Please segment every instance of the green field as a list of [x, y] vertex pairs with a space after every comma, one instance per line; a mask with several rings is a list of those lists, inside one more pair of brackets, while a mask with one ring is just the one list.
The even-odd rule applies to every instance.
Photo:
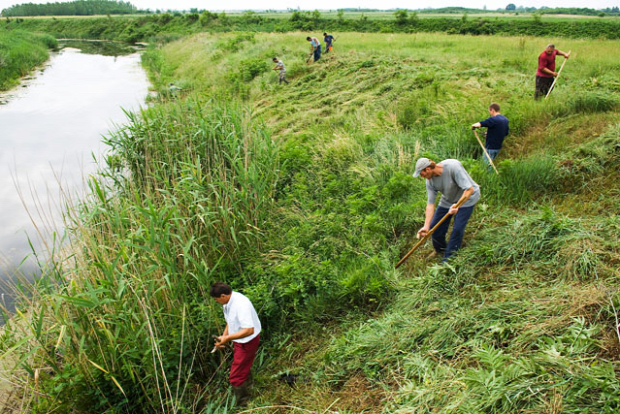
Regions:
[[[38, 397], [29, 401], [32, 412], [232, 412], [226, 382], [229, 357], [209, 355], [211, 336], [222, 329], [221, 308], [206, 295], [210, 282], [223, 279], [249, 296], [262, 316], [264, 345], [255, 365], [256, 394], [249, 407], [292, 406], [318, 413], [600, 413], [620, 410], [620, 344], [615, 327], [620, 298], [617, 181], [620, 139], [620, 68], [616, 55], [620, 41], [555, 38], [472, 36], [438, 34], [338, 33], [334, 52], [309, 65], [306, 33], [197, 33], [164, 45], [152, 45], [142, 58], [160, 98], [105, 140], [113, 149], [100, 176], [91, 181], [92, 195], [71, 210], [68, 219], [73, 232], [33, 300], [24, 299], [30, 308], [31, 328], [9, 323], [0, 348], [23, 354], [29, 384]], [[426, 196], [423, 180], [410, 176], [417, 157], [458, 158], [481, 186], [482, 197], [467, 228], [464, 249], [447, 265], [440, 265], [426, 246], [397, 271], [393, 265], [410, 248], [424, 219]], [[470, 125], [489, 116], [486, 107], [498, 101], [512, 126], [497, 163], [500, 176], [487, 172]], [[549, 100], [533, 102], [537, 56], [550, 41], [572, 54]], [[274, 55], [283, 58], [291, 85], [280, 86], [270, 63]], [[277, 379], [289, 372], [300, 376], [294, 388]], [[183, 89], [178, 95], [168, 93], [170, 81]], [[292, 412], [286, 408], [270, 408], [268, 412]]]

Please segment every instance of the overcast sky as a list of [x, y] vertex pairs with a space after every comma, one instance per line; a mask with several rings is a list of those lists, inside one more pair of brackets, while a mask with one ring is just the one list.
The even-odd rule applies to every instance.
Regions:
[[[482, 8], [486, 5], [488, 9], [504, 8], [509, 3], [531, 7], [587, 7], [596, 9], [620, 6], [620, 0], [593, 0], [586, 2], [582, 0], [525, 0], [521, 1], [507, 0], [421, 0], [414, 1], [408, 0], [311, 0], [263, 0], [259, 2], [255, 0], [229, 0], [225, 1], [203, 0], [130, 0], [135, 5], [140, 8], [180, 10], [194, 8], [212, 10], [284, 9], [291, 8], [304, 10], [350, 8], [368, 8], [387, 9], [400, 7], [413, 9], [422, 8], [436, 8], [452, 6], [475, 8]], [[25, 0], [21, 1], [9, 0], [0, 0], [0, 10], [15, 4], [30, 3], [43, 3], [54, 2], [59, 0]]]

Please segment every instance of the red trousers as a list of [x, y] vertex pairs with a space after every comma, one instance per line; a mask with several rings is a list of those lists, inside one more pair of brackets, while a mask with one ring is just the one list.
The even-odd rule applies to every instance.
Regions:
[[259, 335], [247, 343], [242, 343], [234, 342], [233, 357], [229, 379], [231, 386], [240, 386], [247, 380], [258, 348], [260, 335]]

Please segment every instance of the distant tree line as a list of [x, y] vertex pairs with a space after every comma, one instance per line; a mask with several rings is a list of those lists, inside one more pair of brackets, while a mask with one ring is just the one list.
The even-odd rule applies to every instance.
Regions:
[[436, 14], [460, 14], [467, 13], [471, 14], [488, 12], [488, 10], [484, 9], [469, 8], [459, 7], [443, 7], [445, 8], [431, 9], [425, 9], [417, 10], [421, 13]]
[[474, 8], [456, 7], [448, 7], [432, 9], [391, 9], [387, 10], [346, 8], [341, 10], [345, 12], [365, 12], [388, 11], [396, 11], [400, 10], [413, 11], [423, 14], [462, 14], [466, 13], [471, 14], [502, 12], [507, 11], [533, 13], [537, 12], [541, 14], [566, 14], [575, 15], [598, 16], [603, 12], [607, 15], [616, 15], [620, 14], [619, 7], [613, 7], [604, 9], [580, 8], [553, 8], [542, 6], [541, 8], [517, 6], [513, 3], [509, 3], [504, 9], [491, 10]]
[[6, 9], [2, 10], [2, 16], [8, 17], [19, 16], [79, 16], [111, 14], [131, 14], [139, 12], [137, 8], [129, 2], [109, 0], [79, 0], [70, 2], [59, 2], [43, 4], [36, 4], [30, 3], [14, 5]]
[[[602, 12], [608, 15], [620, 15], [619, 7], [613, 7], [599, 10], [588, 8], [553, 8], [542, 6], [541, 8], [517, 6], [513, 3], [509, 3], [504, 9], [491, 10], [474, 8], [456, 7], [448, 7], [433, 9], [395, 9], [381, 10], [377, 9], [349, 8], [339, 9], [345, 12], [361, 12], [396, 11], [400, 10], [413, 11], [423, 14], [472, 14], [506, 12], [504, 11], [548, 14], [563, 14], [593, 16], [600, 16]], [[290, 9], [288, 11], [295, 11]]]
[[537, 11], [543, 14], [564, 14], [581, 15], [596, 16], [603, 12], [607, 14], [619, 14], [619, 8], [617, 7], [609, 8], [598, 10], [587, 8], [548, 8], [542, 7]]
[[620, 10], [619, 7], [614, 7], [596, 10], [591, 8], [552, 8], [543, 6], [537, 9], [536, 7], [525, 7], [521, 6], [517, 7], [514, 3], [509, 3], [505, 9], [506, 11], [521, 12], [547, 14], [559, 14], [576, 15], [595, 16], [599, 16], [603, 13], [610, 15], [616, 15], [620, 14]]

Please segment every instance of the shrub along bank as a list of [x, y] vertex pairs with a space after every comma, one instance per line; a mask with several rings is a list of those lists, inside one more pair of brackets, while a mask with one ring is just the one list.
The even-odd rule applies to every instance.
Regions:
[[[25, 367], [37, 377], [40, 396], [32, 410], [161, 411], [227, 412], [225, 354], [210, 355], [210, 336], [222, 330], [221, 309], [206, 296], [210, 282], [224, 279], [251, 297], [264, 323], [264, 348], [258, 358], [256, 406], [291, 402], [306, 409], [348, 412], [510, 412], [521, 411], [612, 412], [618, 409], [618, 344], [614, 329], [614, 311], [619, 305], [616, 181], [619, 134], [617, 80], [611, 75], [618, 62], [608, 53], [618, 42], [571, 41], [573, 55], [551, 100], [532, 101], [535, 60], [546, 42], [536, 39], [430, 35], [345, 34], [339, 38], [335, 52], [313, 66], [305, 64], [309, 47], [301, 34], [236, 34], [198, 35], [147, 51], [143, 60], [162, 99], [154, 107], [129, 117], [127, 125], [106, 139], [112, 148], [101, 176], [91, 180], [92, 196], [70, 213], [70, 257], [58, 256], [34, 297]], [[411, 178], [412, 166], [420, 154], [437, 160], [458, 157], [482, 187], [483, 196], [468, 227], [465, 247], [449, 266], [438, 266], [421, 251], [397, 272], [393, 267], [422, 224], [426, 197], [423, 180]], [[499, 177], [486, 171], [469, 125], [487, 116], [486, 106], [498, 100], [513, 129], [498, 160]], [[291, 85], [281, 86], [267, 64], [274, 55], [284, 58]], [[16, 323], [3, 341], [4, 349], [22, 350]], [[300, 375], [296, 389], [276, 381], [283, 372]], [[179, 96], [167, 96], [169, 81], [184, 88]]]
[[0, 29], [0, 91], [8, 89], [17, 84], [20, 78], [29, 74], [36, 66], [40, 65], [49, 58], [48, 50], [57, 47], [57, 41], [51, 35], [43, 34], [36, 34], [18, 30], [6, 31]]
[[321, 33], [325, 31], [341, 32], [396, 33], [412, 33], [441, 32], [453, 34], [554, 37], [620, 39], [620, 22], [613, 20], [594, 20], [574, 19], [567, 21], [554, 21], [546, 19], [490, 18], [467, 18], [466, 14], [462, 19], [446, 18], [420, 18], [415, 14], [391, 20], [376, 19], [363, 15], [359, 18], [322, 18], [320, 13], [294, 12], [289, 19], [267, 16], [251, 12], [232, 16], [205, 11], [201, 13], [166, 13], [154, 15], [134, 16], [113, 16], [85, 19], [67, 18], [7, 19], [3, 25], [8, 29], [19, 29], [49, 33], [60, 38], [106, 39], [133, 42], [172, 38], [200, 32], [221, 32], [240, 31], [263, 32], [279, 32], [304, 31]]

